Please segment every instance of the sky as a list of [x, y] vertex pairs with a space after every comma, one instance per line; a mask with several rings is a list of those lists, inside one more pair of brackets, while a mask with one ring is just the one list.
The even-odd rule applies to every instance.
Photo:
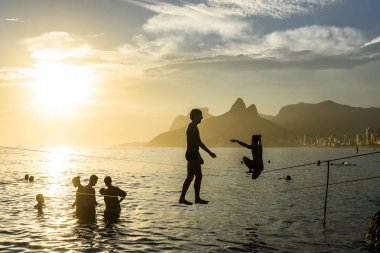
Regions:
[[192, 1], [116, 0], [0, 0], [0, 145], [77, 145], [106, 146], [135, 141], [148, 141], [158, 134], [168, 130], [174, 118], [180, 114], [185, 115], [194, 107], [208, 107], [211, 115], [219, 115], [227, 111], [239, 96], [248, 104], [255, 104], [260, 114], [275, 115], [284, 106], [301, 102], [314, 103], [330, 100], [343, 104], [360, 107], [380, 107], [380, 14], [380, 0], [217, 0]]

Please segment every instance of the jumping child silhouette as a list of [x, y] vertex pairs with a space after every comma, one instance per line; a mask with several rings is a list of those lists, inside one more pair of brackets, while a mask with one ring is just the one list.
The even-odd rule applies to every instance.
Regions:
[[234, 139], [229, 140], [233, 143], [237, 142], [237, 143], [246, 148], [251, 149], [252, 155], [252, 160], [244, 155], [243, 160], [244, 164], [248, 167], [249, 171], [246, 172], [248, 173], [252, 173], [252, 179], [256, 179], [260, 175], [264, 168], [263, 163], [262, 155], [263, 151], [262, 148], [261, 135], [253, 135], [252, 137], [252, 141], [251, 145], [249, 145], [241, 141]]

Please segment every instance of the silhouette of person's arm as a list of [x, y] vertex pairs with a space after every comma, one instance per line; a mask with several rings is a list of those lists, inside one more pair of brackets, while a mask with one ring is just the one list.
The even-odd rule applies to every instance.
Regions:
[[118, 187], [119, 191], [119, 195], [121, 198], [119, 201], [119, 203], [123, 201], [127, 194], [127, 193], [119, 188]]
[[91, 189], [91, 194], [90, 198], [92, 198], [92, 201], [96, 207], [98, 204], [97, 200], [96, 202], [95, 189]]
[[216, 154], [215, 154], [208, 149], [203, 142], [200, 142], [200, 147], [209, 154], [212, 158], [216, 158]]
[[249, 148], [247, 149], [252, 149], [252, 145], [249, 145], [241, 141], [235, 139], [231, 139], [230, 142], [235, 143], [235, 142], [239, 144], [244, 147]]

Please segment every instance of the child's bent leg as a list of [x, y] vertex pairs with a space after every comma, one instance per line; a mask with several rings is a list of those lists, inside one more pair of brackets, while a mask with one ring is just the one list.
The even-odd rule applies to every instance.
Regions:
[[253, 171], [252, 160], [245, 156], [244, 155], [243, 160], [244, 164], [248, 167], [249, 171], [246, 172], [248, 173], [252, 173]]

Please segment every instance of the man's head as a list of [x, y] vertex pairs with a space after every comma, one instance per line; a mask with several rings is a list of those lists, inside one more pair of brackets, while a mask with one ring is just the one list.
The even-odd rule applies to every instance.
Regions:
[[193, 121], [191, 122], [200, 123], [203, 118], [202, 113], [202, 111], [198, 109], [192, 109], [190, 113], [190, 119]]
[[95, 186], [98, 180], [98, 177], [95, 175], [91, 175], [90, 178], [89, 184], [93, 186]]
[[44, 198], [43, 194], [37, 194], [36, 197], [36, 199], [39, 204], [43, 204], [44, 202]]
[[110, 176], [106, 176], [104, 179], [104, 182], [107, 187], [111, 185], [112, 184], [112, 180]]
[[78, 187], [80, 184], [80, 178], [81, 177], [77, 176], [73, 178], [72, 179], [72, 183], [74, 187]]

